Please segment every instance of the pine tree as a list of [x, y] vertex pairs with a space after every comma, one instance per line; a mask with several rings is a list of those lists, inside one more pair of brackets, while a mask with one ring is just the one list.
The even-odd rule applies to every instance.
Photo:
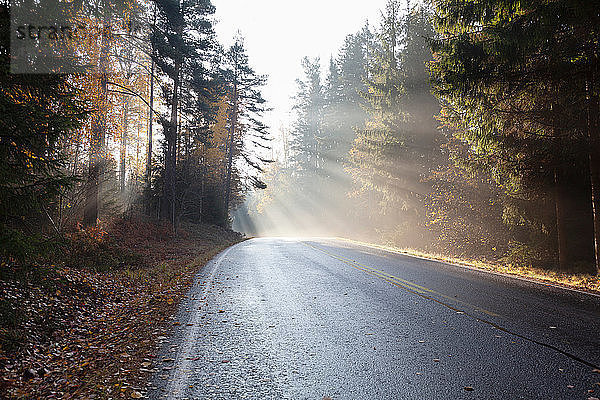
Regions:
[[348, 169], [357, 185], [357, 194], [370, 204], [378, 204], [382, 214], [388, 214], [388, 222], [396, 218], [389, 218], [392, 214], [401, 210], [407, 210], [411, 207], [409, 203], [416, 193], [407, 184], [405, 180], [407, 174], [399, 160], [404, 152], [407, 138], [404, 124], [407, 117], [402, 97], [404, 93], [403, 78], [400, 66], [403, 35], [402, 34], [401, 6], [399, 1], [388, 1], [378, 36], [377, 46], [373, 51], [366, 91], [363, 95], [367, 102], [367, 111], [369, 115], [363, 130], [358, 130], [354, 145], [350, 152], [350, 164]]
[[153, 60], [170, 81], [170, 85], [164, 91], [166, 102], [170, 109], [169, 116], [162, 118], [163, 132], [165, 137], [164, 150], [164, 172], [161, 205], [161, 217], [170, 220], [176, 227], [176, 195], [177, 179], [176, 174], [179, 113], [181, 97], [192, 88], [187, 87], [182, 91], [183, 85], [186, 80], [185, 73], [189, 71], [188, 67], [197, 67], [203, 65], [197, 61], [207, 54], [211, 47], [214, 35], [209, 16], [215, 12], [210, 0], [195, 1], [181, 0], [154, 0], [157, 7], [157, 18], [152, 37], [152, 42], [154, 50]]
[[357, 33], [348, 35], [336, 59], [330, 61], [330, 66], [324, 90], [326, 101], [324, 113], [325, 146], [326, 152], [323, 158], [328, 162], [327, 170], [329, 175], [338, 180], [344, 175], [344, 167], [348, 160], [348, 154], [353, 142], [356, 129], [362, 129], [367, 115], [364, 110], [365, 101], [361, 93], [365, 92], [369, 65], [368, 55], [370, 49], [374, 47], [372, 35], [369, 26], [365, 25], [363, 29]]
[[350, 162], [347, 169], [351, 174], [355, 183], [354, 195], [364, 204], [377, 204], [379, 209], [369, 215], [381, 229], [390, 233], [391, 239], [414, 245], [422, 243], [425, 215], [423, 200], [426, 193], [432, 189], [422, 182], [439, 158], [439, 136], [433, 116], [437, 111], [437, 100], [431, 95], [427, 64], [433, 58], [426, 39], [434, 33], [427, 8], [419, 7], [403, 9], [400, 1], [388, 1], [377, 39], [370, 49], [366, 89], [362, 93], [368, 115], [364, 128], [356, 130], [356, 137], [350, 153]]
[[272, 161], [264, 155], [264, 150], [270, 150], [270, 144], [271, 138], [267, 127], [262, 120], [263, 114], [267, 109], [260, 88], [266, 84], [266, 76], [258, 75], [249, 64], [242, 37], [237, 37], [234, 43], [225, 53], [222, 75], [223, 85], [225, 96], [229, 103], [228, 122], [228, 136], [226, 146], [226, 173], [224, 187], [224, 224], [228, 224], [233, 194], [241, 192], [234, 187], [234, 175], [240, 176], [234, 164], [234, 160], [238, 159], [246, 165], [252, 172], [245, 175], [246, 186], [260, 189], [266, 187], [265, 183], [260, 179], [259, 175], [263, 170], [265, 164]]

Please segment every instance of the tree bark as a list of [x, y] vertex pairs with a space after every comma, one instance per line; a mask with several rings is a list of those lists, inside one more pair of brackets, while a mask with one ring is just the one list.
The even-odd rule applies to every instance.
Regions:
[[[154, 82], [155, 64], [154, 60], [155, 52], [154, 46], [152, 43], [151, 50], [151, 58], [150, 81], [149, 98], [148, 121], [147, 155], [146, 164], [145, 184], [146, 194], [146, 211], [149, 216], [152, 212], [151, 201], [152, 177], [152, 165], [153, 143], [153, 124], [154, 102]], [[156, 5], [154, 5], [153, 16], [152, 29], [155, 29], [157, 10]]]
[[587, 127], [589, 144], [588, 149], [589, 166], [591, 187], [591, 199], [593, 214], [594, 237], [595, 265], [596, 273], [600, 275], [600, 136], [598, 119], [599, 105], [598, 97], [595, 93], [595, 78], [594, 74], [590, 71], [587, 82]]
[[124, 100], [123, 119], [123, 129], [121, 141], [120, 152], [120, 180], [120, 192], [123, 193], [125, 192], [126, 170], [127, 143], [128, 123], [128, 117], [129, 99]]
[[591, 194], [590, 185], [590, 177], [587, 170], [582, 171], [575, 163], [564, 162], [557, 166], [555, 170], [555, 210], [557, 241], [557, 254], [559, 268], [564, 271], [582, 271], [594, 263], [594, 234], [592, 221], [593, 211], [589, 199]]
[[224, 212], [225, 225], [228, 223], [229, 207], [231, 192], [231, 185], [232, 167], [234, 143], [235, 143], [234, 139], [237, 123], [238, 93], [237, 82], [234, 81], [233, 90], [233, 99], [231, 119], [229, 133], [228, 157], [227, 166], [227, 171], [225, 191]]
[[168, 128], [165, 132], [166, 147], [165, 152], [165, 172], [163, 190], [163, 199], [161, 206], [161, 219], [168, 219], [173, 225], [173, 229], [176, 230], [175, 200], [176, 184], [176, 167], [178, 112], [180, 75], [181, 61], [177, 60], [175, 64], [175, 74], [173, 84], [173, 90], [171, 102], [171, 113]]
[[92, 129], [90, 141], [89, 164], [83, 220], [83, 225], [87, 227], [96, 225], [99, 214], [99, 195], [103, 170], [103, 166], [106, 125], [106, 118], [108, 94], [107, 85], [107, 62], [109, 42], [108, 38], [107, 25], [106, 20], [102, 30], [100, 49], [99, 66], [100, 69], [98, 79], [99, 83], [98, 110], [92, 122]]
[[148, 120], [148, 128], [147, 149], [146, 172], [146, 182], [148, 193], [150, 190], [151, 185], [152, 165], [153, 139], [153, 120], [154, 86], [154, 72], [155, 66], [153, 60], [151, 64], [150, 85], [149, 101]]
[[561, 167], [559, 166], [555, 167], [554, 176], [555, 213], [556, 223], [557, 258], [559, 268], [562, 270], [569, 268], [568, 245], [567, 224], [565, 218], [565, 192], [562, 184]]

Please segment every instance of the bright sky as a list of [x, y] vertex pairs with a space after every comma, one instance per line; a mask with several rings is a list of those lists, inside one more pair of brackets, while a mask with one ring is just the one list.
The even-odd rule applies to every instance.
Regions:
[[281, 124], [287, 125], [290, 120], [289, 112], [292, 104], [290, 97], [295, 94], [296, 87], [295, 80], [302, 76], [301, 59], [305, 56], [313, 57], [320, 56], [324, 72], [328, 65], [330, 57], [336, 55], [343, 42], [346, 35], [357, 32], [368, 19], [371, 26], [378, 25], [380, 12], [385, 6], [386, 0], [361, 1], [357, 0], [306, 0], [302, 1], [284, 0], [211, 0], [216, 8], [216, 17], [219, 21], [215, 28], [221, 43], [225, 46], [230, 46], [238, 29], [245, 38], [246, 47], [251, 65], [257, 73], [269, 75], [269, 80], [263, 91], [264, 96], [274, 110], [267, 117], [266, 122], [272, 127], [272, 132], [276, 134]]

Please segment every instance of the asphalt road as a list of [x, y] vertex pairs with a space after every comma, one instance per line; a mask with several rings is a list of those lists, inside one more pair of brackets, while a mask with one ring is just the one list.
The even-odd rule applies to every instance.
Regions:
[[600, 297], [467, 269], [442, 263], [415, 258], [335, 240], [259, 238], [237, 244], [219, 255], [202, 270], [178, 313], [172, 337], [165, 338], [148, 397], [159, 399], [416, 399], [600, 399], [600, 354]]

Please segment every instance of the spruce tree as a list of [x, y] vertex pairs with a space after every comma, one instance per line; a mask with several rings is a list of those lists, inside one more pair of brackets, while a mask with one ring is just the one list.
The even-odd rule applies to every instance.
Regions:
[[316, 175], [324, 168], [321, 149], [324, 137], [323, 120], [325, 101], [324, 87], [321, 79], [321, 65], [318, 57], [312, 60], [306, 57], [301, 61], [305, 76], [297, 81], [298, 90], [295, 99], [294, 110], [298, 113], [294, 128], [292, 148], [294, 153], [293, 160], [299, 175], [304, 177]]
[[[596, 205], [597, 196], [591, 194], [599, 187], [594, 177], [598, 164], [596, 159], [597, 127], [597, 91], [594, 87], [598, 65], [598, 2], [564, 0], [552, 2], [521, 1], [493, 2], [466, 1], [460, 4], [450, 1], [437, 1], [436, 26], [441, 38], [433, 43], [437, 58], [434, 66], [437, 93], [443, 101], [443, 119], [454, 129], [456, 137], [469, 144], [473, 156], [504, 187], [508, 203], [519, 204], [521, 221], [528, 221], [534, 230], [555, 233], [559, 264], [564, 268], [593, 259], [593, 225], [598, 226], [598, 217], [593, 217], [590, 196]], [[554, 198], [554, 214], [540, 216], [536, 211], [546, 198]]]

